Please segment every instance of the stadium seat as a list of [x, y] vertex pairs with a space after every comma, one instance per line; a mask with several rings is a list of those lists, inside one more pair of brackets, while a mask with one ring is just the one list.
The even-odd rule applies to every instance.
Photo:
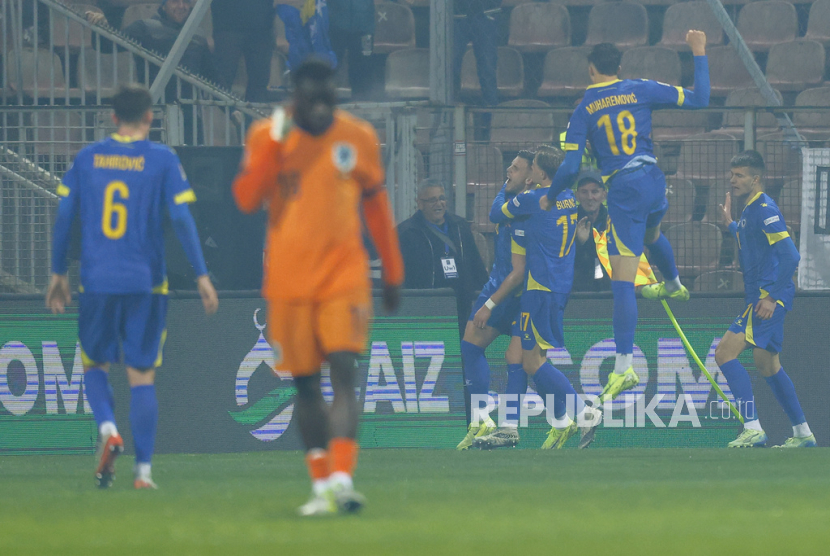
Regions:
[[662, 220], [662, 227], [665, 229], [674, 225], [689, 222], [691, 219], [694, 207], [695, 187], [690, 181], [681, 179], [668, 179], [667, 183], [666, 196], [669, 203], [669, 207]]
[[811, 4], [807, 29], [804, 38], [818, 41], [826, 46], [830, 46], [830, 0], [817, 0]]
[[374, 41], [374, 52], [380, 54], [390, 53], [396, 50], [415, 47], [415, 26], [413, 13], [409, 7], [403, 4], [391, 2], [383, 2], [375, 4], [376, 23]]
[[773, 0], [753, 2], [743, 7], [738, 15], [737, 28], [750, 49], [757, 52], [764, 52], [769, 50], [773, 45], [794, 40], [797, 36], [798, 30], [798, 20], [795, 8], [792, 3]]
[[705, 112], [688, 110], [657, 110], [652, 113], [652, 140], [657, 141], [677, 141], [705, 132], [709, 124], [709, 114]]
[[86, 58], [83, 70], [83, 80], [81, 84], [88, 98], [96, 98], [99, 92], [102, 99], [108, 99], [114, 95], [116, 88], [120, 85], [134, 82], [136, 73], [132, 54], [128, 52], [121, 52], [116, 55], [112, 54], [95, 54]]
[[159, 3], [136, 3], [129, 5], [125, 11], [122, 20], [121, 28], [122, 30], [129, 26], [132, 23], [139, 20], [150, 18], [158, 12], [159, 7]]
[[[768, 106], [767, 102], [756, 87], [734, 89], [726, 98], [725, 107], [741, 107]], [[737, 135], [743, 134], [745, 118], [745, 110], [725, 110], [721, 131]], [[760, 111], [756, 113], [756, 133], [766, 133], [777, 131], [779, 127], [778, 121], [772, 112]], [[783, 98], [779, 90], [774, 90], [777, 98], [783, 103]]]
[[495, 111], [492, 116], [490, 143], [498, 148], [503, 152], [515, 152], [522, 149], [529, 149], [534, 148], [541, 143], [552, 143], [554, 139], [554, 121], [552, 112], [543, 112], [539, 110], [518, 110], [518, 108], [550, 108], [548, 104], [539, 100], [514, 100], [499, 104], [498, 108], [511, 108], [511, 111]]
[[754, 83], [750, 75], [733, 46], [728, 45], [716, 47], [707, 48], [710, 70], [711, 96], [716, 97], [723, 97], [736, 88], [754, 87]]
[[81, 47], [90, 48], [92, 44], [91, 39], [92, 33], [90, 28], [65, 16], [55, 13], [51, 18], [53, 43], [54, 49], [62, 56], [66, 49], [73, 53], [81, 49]]
[[429, 49], [412, 48], [393, 52], [387, 57], [386, 66], [385, 91], [391, 98], [428, 98], [430, 93], [429, 72]]
[[804, 39], [799, 39], [793, 41], [774, 45], [770, 50], [766, 68], [766, 75], [770, 85], [784, 91], [799, 91], [822, 84], [825, 70], [825, 49], [821, 42]]
[[561, 96], [572, 97], [581, 95], [591, 83], [588, 71], [588, 64], [587, 55], [591, 49], [583, 47], [567, 47], [549, 51], [545, 57], [543, 67], [543, 81], [537, 92], [537, 96], [544, 97]]
[[681, 150], [678, 165], [677, 178], [691, 180], [697, 184], [707, 184], [712, 181], [722, 181], [726, 179], [729, 172], [729, 162], [734, 155], [738, 153], [738, 144], [736, 136], [726, 133], [710, 132], [689, 137], [681, 143]]
[[767, 184], [783, 185], [787, 181], [797, 178], [801, 175], [802, 167], [802, 162], [800, 146], [796, 142], [785, 141], [783, 133], [776, 132], [770, 134], [759, 136], [756, 141], [756, 149], [763, 156], [766, 168], [765, 173], [765, 180]]
[[[524, 70], [521, 54], [515, 49], [508, 47], [498, 47], [497, 64], [497, 85], [499, 97], [516, 97], [523, 91], [524, 83]], [[461, 81], [461, 93], [471, 95], [480, 96], [481, 89], [478, 77], [475, 58], [472, 49], [468, 49], [463, 58]]]
[[521, 52], [544, 52], [552, 48], [569, 46], [571, 42], [570, 18], [566, 7], [562, 5], [551, 3], [532, 2], [518, 5], [510, 12], [510, 26], [508, 46], [515, 48]]
[[685, 40], [686, 35], [689, 29], [703, 30], [707, 36], [707, 49], [716, 46], [722, 45], [724, 34], [721, 26], [706, 2], [700, 0], [677, 3], [668, 7], [664, 16], [662, 36], [658, 46], [684, 51], [690, 50]]
[[[22, 49], [21, 54], [21, 65], [22, 91], [23, 95], [29, 98], [49, 99], [53, 97], [57, 100], [68, 98], [75, 99], [80, 98], [80, 90], [76, 88], [67, 88], [67, 81], [61, 61], [56, 53], [42, 49]], [[7, 87], [11, 96], [17, 93], [18, 83], [17, 65], [14, 61], [16, 57], [16, 51], [8, 51], [8, 60], [6, 61]]]
[[642, 4], [626, 1], [603, 3], [594, 6], [589, 14], [587, 35], [584, 45], [591, 46], [605, 42], [613, 43], [623, 50], [648, 44], [648, 17], [645, 9]]
[[669, 228], [664, 234], [673, 247], [678, 271], [683, 277], [697, 276], [704, 272], [716, 269], [719, 263], [722, 240], [721, 230], [713, 224], [698, 222], [689, 222]]
[[693, 284], [692, 291], [703, 292], [743, 292], [744, 286], [742, 272], [733, 270], [717, 270], [706, 272], [697, 277]]
[[795, 106], [813, 106], [828, 107], [823, 111], [793, 111], [793, 123], [801, 134], [809, 140], [830, 140], [830, 86], [804, 90], [795, 98]]
[[681, 68], [680, 59], [676, 51], [669, 48], [644, 46], [630, 49], [624, 52], [621, 63], [620, 78], [625, 79], [650, 79], [670, 84], [676, 86], [680, 85], [681, 77]]
[[77, 110], [67, 111], [51, 111], [45, 112], [34, 112], [27, 115], [25, 125], [29, 127], [27, 135], [31, 145], [34, 161], [48, 171], [60, 175], [68, 169], [73, 158], [85, 145], [84, 128], [80, 114]]
[[790, 226], [797, 232], [800, 230], [801, 219], [803, 186], [800, 178], [786, 182], [778, 194], [776, 201], [784, 217], [785, 223]]
[[202, 106], [202, 119], [201, 123], [204, 136], [204, 142], [206, 146], [235, 146], [240, 145], [239, 136], [237, 128], [230, 120], [230, 113], [233, 111], [231, 107], [226, 114], [225, 108], [214, 106]]

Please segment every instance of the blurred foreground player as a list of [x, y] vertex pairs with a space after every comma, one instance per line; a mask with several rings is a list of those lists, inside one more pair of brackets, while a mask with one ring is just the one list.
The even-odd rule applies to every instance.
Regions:
[[[365, 347], [372, 307], [368, 260], [361, 236], [361, 206], [370, 233], [383, 262], [384, 304], [387, 311], [398, 308], [399, 287], [403, 280], [403, 265], [386, 190], [377, 137], [370, 124], [335, 108], [336, 94], [333, 69], [323, 61], [311, 59], [293, 71], [294, 90], [292, 106], [286, 111], [278, 107], [270, 119], [259, 121], [251, 128], [241, 169], [232, 189], [240, 210], [251, 213], [266, 205], [269, 215], [263, 296], [268, 300], [268, 327], [278, 369], [292, 372], [297, 390], [295, 412], [307, 451], [306, 460], [314, 488], [310, 501], [298, 509], [303, 516], [357, 511], [365, 501], [353, 488], [352, 479], [358, 452], [356, 437], [360, 409], [354, 392], [358, 357]], [[329, 409], [322, 396], [319, 371], [324, 360], [330, 363], [334, 401]]]
[[566, 158], [557, 172], [546, 197], [539, 200], [545, 211], [554, 206], [558, 195], [572, 184], [579, 170], [586, 142], [590, 141], [608, 189], [607, 201], [611, 232], [608, 236], [608, 249], [612, 271], [613, 325], [616, 353], [615, 365], [600, 396], [602, 402], [614, 399], [623, 391], [635, 387], [640, 380], [633, 368], [633, 345], [637, 322], [635, 280], [644, 245], [648, 245], [652, 262], [658, 266], [666, 281], [642, 288], [643, 297], [653, 299], [668, 298], [687, 301], [689, 292], [680, 282], [671, 246], [660, 230], [660, 223], [668, 207], [665, 176], [656, 164], [651, 137], [651, 112], [660, 107], [699, 108], [708, 106], [710, 89], [708, 63], [705, 53], [706, 36], [702, 31], [690, 30], [685, 38], [695, 58], [694, 91], [644, 79], [618, 79], [622, 54], [617, 47], [609, 43], [596, 44], [589, 55], [589, 74], [592, 82], [570, 119], [565, 144]]
[[45, 303], [55, 313], [63, 313], [70, 300], [66, 258], [73, 219], [78, 215], [81, 226], [81, 283], [79, 289], [79, 340], [84, 368], [84, 389], [100, 431], [95, 479], [99, 487], [108, 488], [115, 477], [114, 461], [124, 448], [115, 423], [112, 393], [108, 380], [109, 364], [124, 359], [131, 391], [130, 420], [136, 455], [134, 488], [157, 488], [150, 473], [158, 415], [158, 406], [154, 387], [155, 369], [162, 364], [162, 350], [166, 335], [167, 286], [163, 229], [164, 212], [168, 212], [176, 233], [198, 277], [196, 282], [207, 314], [215, 313], [219, 301], [207, 273], [195, 224], [187, 205], [196, 200], [176, 154], [168, 147], [146, 140], [152, 120], [151, 97], [147, 88], [133, 85], [122, 87], [112, 99], [117, 133], [80, 151], [56, 192], [61, 198], [53, 236], [52, 275]]
[[750, 377], [738, 358], [744, 350], [752, 348], [756, 367], [768, 384], [790, 420], [794, 434], [780, 448], [816, 447], [816, 440], [807, 423], [792, 382], [780, 364], [779, 356], [782, 346], [785, 315], [792, 307], [795, 290], [793, 279], [800, 257], [789, 234], [782, 214], [773, 200], [763, 191], [764, 160], [757, 151], [749, 150], [734, 157], [731, 162], [731, 179], [732, 195], [745, 206], [737, 223], [731, 220], [732, 196], [728, 193], [720, 210], [723, 223], [737, 240], [745, 288], [745, 309], [729, 328], [716, 348], [715, 359], [728, 383], [744, 421], [744, 429], [728, 447], [762, 447], [768, 442], [756, 412]]

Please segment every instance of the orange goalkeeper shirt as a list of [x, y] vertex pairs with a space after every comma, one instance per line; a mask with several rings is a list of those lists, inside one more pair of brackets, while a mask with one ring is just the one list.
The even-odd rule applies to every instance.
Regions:
[[362, 241], [361, 204], [367, 225], [382, 259], [385, 284], [400, 285], [403, 281], [403, 263], [386, 192], [377, 137], [369, 123], [337, 109], [331, 127], [322, 135], [315, 137], [294, 125], [282, 138], [277, 117], [257, 122], [250, 129], [240, 172], [232, 187], [238, 207], [244, 212], [252, 212], [265, 205], [269, 212], [263, 294], [268, 299], [321, 301], [358, 288], [369, 288], [368, 257]]

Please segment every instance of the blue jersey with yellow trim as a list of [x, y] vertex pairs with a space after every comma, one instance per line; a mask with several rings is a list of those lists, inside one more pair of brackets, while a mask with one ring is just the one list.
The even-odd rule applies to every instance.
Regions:
[[[707, 56], [696, 56], [694, 60], [695, 66], [695, 89], [691, 90], [643, 79], [616, 80], [589, 86], [582, 100], [569, 121], [564, 151], [581, 153], [585, 150], [586, 140], [590, 140], [600, 169], [606, 178], [627, 165], [637, 157], [654, 157], [651, 135], [652, 126], [651, 117], [653, 110], [659, 108], [675, 108], [694, 109], [708, 106], [710, 88]], [[553, 195], [568, 185], [572, 178], [570, 174], [578, 171], [580, 155], [575, 154], [565, 160], [567, 172], [558, 172], [552, 185]]]
[[[497, 224], [494, 242], [494, 263], [489, 276], [488, 284], [497, 290], [512, 270], [512, 253], [524, 254], [526, 246], [524, 219], [517, 219]], [[500, 208], [509, 198], [504, 186], [494, 199], [493, 206]]]
[[[790, 238], [783, 215], [772, 198], [760, 191], [749, 200], [742, 212], [740, 220], [730, 227], [737, 238], [745, 291], [745, 300], [747, 304], [753, 303], [768, 294], [779, 275], [779, 259], [773, 247], [777, 242]], [[787, 310], [791, 310], [795, 291], [794, 281], [790, 279], [777, 298]]]
[[575, 250], [573, 246], [577, 220], [577, 205], [573, 193], [570, 189], [563, 191], [557, 197], [552, 210], [543, 212], [538, 201], [547, 194], [549, 188], [540, 188], [520, 194], [502, 205], [500, 209], [494, 208], [491, 212], [491, 222], [502, 223], [523, 216], [529, 217], [524, 224], [526, 240], [526, 280], [525, 289], [567, 293], [571, 291], [573, 281]]
[[[147, 140], [135, 141], [114, 136], [88, 146], [79, 152], [57, 191], [62, 204], [69, 203], [70, 215], [80, 215], [81, 229], [81, 284], [84, 291], [113, 294], [151, 292], [166, 293], [166, 278], [163, 221], [164, 210], [173, 211], [176, 206], [195, 201], [195, 195], [189, 184], [177, 156], [170, 148]], [[54, 261], [52, 270], [60, 274], [63, 261]]]

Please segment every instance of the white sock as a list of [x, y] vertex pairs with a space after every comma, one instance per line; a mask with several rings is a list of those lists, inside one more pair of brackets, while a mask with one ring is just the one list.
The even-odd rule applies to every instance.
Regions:
[[344, 472], [333, 472], [329, 478], [329, 484], [333, 486], [342, 486], [348, 489], [354, 488], [353, 487], [352, 477], [348, 474]]
[[664, 284], [666, 290], [670, 293], [680, 290], [682, 286], [679, 276], [677, 276], [672, 280], [665, 280]]
[[118, 433], [115, 423], [111, 421], [106, 421], [100, 424], [99, 433], [103, 436], [110, 436], [117, 435]]
[[632, 366], [633, 358], [633, 354], [623, 354], [617, 353], [616, 356], [614, 372], [620, 375], [624, 374], [627, 369]]
[[753, 419], [755, 420], [748, 421], [744, 423], [744, 430], [752, 430], [760, 432], [763, 432], [763, 428], [762, 430], [759, 419]]
[[151, 479], [151, 463], [136, 463], [134, 469], [136, 477], [144, 479]]
[[802, 438], [810, 436], [812, 434], [809, 425], [805, 422], [800, 424], [793, 426], [793, 433], [794, 437]]
[[313, 493], [317, 496], [322, 496], [328, 487], [329, 482], [328, 478], [322, 479], [314, 480], [312, 484]]

